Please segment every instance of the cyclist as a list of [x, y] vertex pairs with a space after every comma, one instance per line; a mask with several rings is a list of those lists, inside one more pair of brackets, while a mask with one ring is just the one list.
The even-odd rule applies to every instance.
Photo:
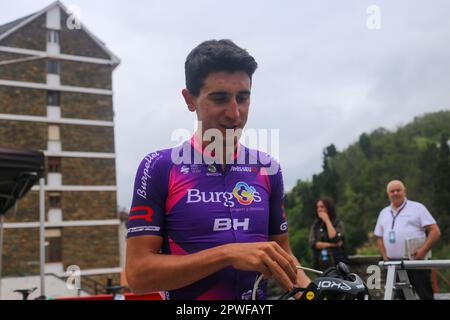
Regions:
[[[202, 43], [192, 50], [185, 63], [186, 89], [181, 90], [189, 111], [196, 113], [200, 126], [190, 139], [177, 147], [150, 153], [141, 162], [136, 174], [132, 205], [128, 222], [126, 276], [130, 287], [136, 293], [165, 290], [167, 299], [243, 299], [250, 298], [256, 276], [261, 273], [267, 278], [274, 277], [285, 290], [292, 290], [294, 286], [306, 287], [310, 281], [303, 271], [296, 268], [299, 262], [293, 255], [289, 243], [283, 200], [284, 196], [282, 174], [277, 162], [265, 153], [247, 148], [238, 142], [240, 134], [246, 123], [249, 109], [253, 74], [258, 64], [248, 52], [229, 40], [210, 40]], [[258, 299], [265, 299], [265, 289], [263, 285], [258, 292]], [[213, 143], [204, 137], [215, 134]]]

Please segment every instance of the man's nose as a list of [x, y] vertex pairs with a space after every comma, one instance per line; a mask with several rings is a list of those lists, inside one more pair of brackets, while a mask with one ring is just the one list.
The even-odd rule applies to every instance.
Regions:
[[235, 121], [239, 120], [240, 116], [239, 104], [238, 103], [235, 96], [234, 98], [230, 99], [230, 103], [227, 109], [226, 115], [230, 120]]

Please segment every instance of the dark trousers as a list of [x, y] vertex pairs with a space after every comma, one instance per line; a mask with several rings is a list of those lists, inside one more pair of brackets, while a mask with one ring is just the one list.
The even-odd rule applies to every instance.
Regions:
[[[434, 300], [433, 289], [431, 283], [431, 270], [427, 269], [418, 269], [416, 270], [407, 270], [408, 277], [410, 282], [419, 296], [421, 300]], [[405, 298], [401, 289], [395, 291], [395, 297], [399, 299], [404, 300]]]

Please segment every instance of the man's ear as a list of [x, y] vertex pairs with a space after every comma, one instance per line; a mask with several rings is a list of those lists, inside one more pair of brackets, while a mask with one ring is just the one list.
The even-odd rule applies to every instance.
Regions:
[[196, 110], [196, 97], [192, 95], [188, 89], [183, 89], [182, 92], [184, 99], [188, 108], [191, 112], [195, 112]]

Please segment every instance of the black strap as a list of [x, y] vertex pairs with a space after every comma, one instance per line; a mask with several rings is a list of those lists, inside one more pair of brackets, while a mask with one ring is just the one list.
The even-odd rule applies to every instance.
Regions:
[[392, 221], [391, 230], [393, 230], [395, 225], [395, 222], [397, 218], [403, 209], [406, 207], [407, 201], [405, 201], [404, 205], [398, 210], [396, 215], [394, 217], [394, 214], [392, 210], [392, 208], [390, 211], [393, 219]]

